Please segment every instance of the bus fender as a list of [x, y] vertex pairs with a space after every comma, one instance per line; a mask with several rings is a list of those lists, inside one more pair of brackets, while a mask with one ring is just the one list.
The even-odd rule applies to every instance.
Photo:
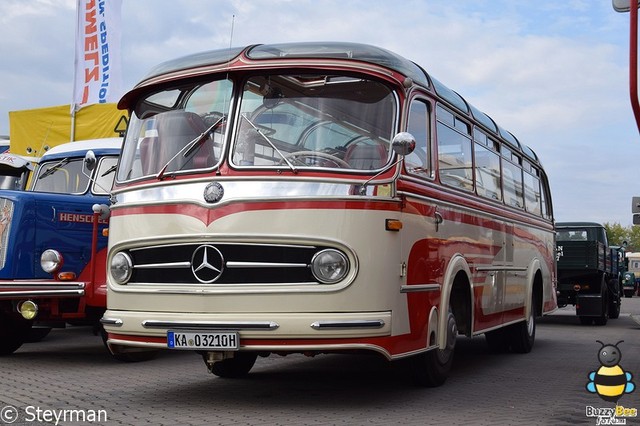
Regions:
[[[457, 253], [452, 256], [444, 276], [441, 292], [440, 308], [438, 314], [437, 341], [438, 347], [443, 350], [446, 348], [447, 319], [451, 293], [456, 276], [461, 272], [465, 273], [467, 283], [471, 283], [471, 272], [468, 263], [462, 254]], [[473, 313], [473, 300], [470, 300], [469, 302]], [[473, 296], [473, 292], [471, 288], [470, 294]]]
[[[533, 289], [534, 282], [537, 272], [541, 270], [541, 266], [540, 262], [538, 258], [534, 258], [531, 262], [528, 269], [527, 276], [527, 283], [525, 304], [525, 318], [528, 318], [532, 309], [533, 309], [532, 303]], [[537, 302], [542, 304], [542, 299]]]

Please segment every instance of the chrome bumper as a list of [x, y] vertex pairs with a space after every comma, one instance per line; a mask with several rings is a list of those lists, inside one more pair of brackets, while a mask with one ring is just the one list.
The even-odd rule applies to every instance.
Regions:
[[47, 281], [11, 281], [7, 282], [0, 281], [0, 300], [20, 298], [43, 297], [53, 297], [57, 298], [68, 297], [82, 297], [85, 293], [85, 282], [69, 282]]

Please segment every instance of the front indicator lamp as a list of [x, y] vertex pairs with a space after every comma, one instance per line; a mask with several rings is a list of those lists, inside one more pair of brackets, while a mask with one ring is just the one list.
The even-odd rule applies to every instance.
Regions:
[[28, 320], [32, 320], [36, 317], [38, 312], [38, 308], [37, 304], [30, 300], [19, 303], [18, 310], [24, 319]]
[[111, 258], [110, 271], [111, 275], [117, 284], [126, 284], [131, 277], [133, 269], [133, 263], [131, 257], [127, 253], [123, 252], [118, 252]]
[[317, 280], [324, 284], [333, 284], [345, 278], [349, 270], [349, 263], [347, 257], [339, 251], [334, 249], [325, 249], [315, 254], [311, 262], [311, 269], [314, 276]]

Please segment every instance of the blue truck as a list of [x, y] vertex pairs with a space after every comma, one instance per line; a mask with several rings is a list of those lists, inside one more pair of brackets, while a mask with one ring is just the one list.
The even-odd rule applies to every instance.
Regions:
[[52, 327], [64, 327], [68, 324], [97, 324], [106, 307], [106, 287], [105, 264], [107, 244], [106, 230], [108, 225], [107, 207], [122, 142], [121, 137], [67, 143], [52, 148], [40, 159], [29, 188], [25, 190], [15, 186], [11, 189], [0, 189], [0, 355], [11, 354], [27, 341], [44, 337]]

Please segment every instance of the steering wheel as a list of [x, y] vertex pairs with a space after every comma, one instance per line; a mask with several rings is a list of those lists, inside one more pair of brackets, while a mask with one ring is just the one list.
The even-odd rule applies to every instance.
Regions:
[[[295, 164], [296, 161], [305, 165], [310, 165], [307, 163], [301, 160], [305, 158], [312, 159], [317, 166], [318, 162], [318, 158], [332, 163], [340, 168], [352, 168], [349, 164], [340, 158], [328, 153], [317, 151], [298, 151], [286, 155], [285, 158], [292, 161]], [[285, 160], [281, 160], [281, 165]]]
[[217, 122], [224, 117], [226, 115], [222, 113], [217, 111], [212, 111], [202, 115], [202, 118], [206, 126], [208, 127], [212, 125]]

